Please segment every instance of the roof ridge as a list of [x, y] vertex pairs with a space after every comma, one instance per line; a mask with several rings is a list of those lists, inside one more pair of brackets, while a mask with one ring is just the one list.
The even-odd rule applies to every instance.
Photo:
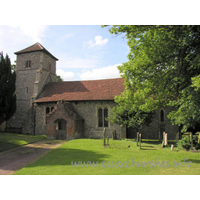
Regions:
[[26, 48], [16, 52], [14, 52], [14, 54], [19, 55], [19, 54], [32, 52], [41, 51], [45, 52], [55, 59], [55, 60], [59, 60], [54, 56], [44, 47], [38, 42]]
[[[66, 82], [64, 83], [75, 82], [86, 82], [99, 81], [113, 80], [120, 79], [124, 79], [122, 78], [112, 78], [108, 79], [103, 79], [89, 80], [80, 80], [68, 81], [64, 81], [56, 82], [57, 83], [61, 83]], [[55, 82], [51, 82], [54, 83], [55, 83]]]
[[35, 43], [39, 45], [41, 49], [45, 49], [39, 42]]

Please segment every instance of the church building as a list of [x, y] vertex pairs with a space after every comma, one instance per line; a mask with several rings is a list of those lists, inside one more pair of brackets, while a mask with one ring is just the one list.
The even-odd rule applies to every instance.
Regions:
[[[16, 84], [17, 106], [16, 112], [10, 120], [6, 124], [6, 131], [26, 134], [39, 135], [47, 135], [48, 138], [57, 139], [95, 138], [102, 138], [103, 129], [106, 128], [106, 132], [111, 136], [111, 132], [115, 129], [117, 138], [135, 138], [136, 134], [136, 130], [130, 128], [122, 127], [119, 125], [113, 124], [106, 120], [111, 110], [116, 104], [114, 101], [114, 97], [121, 94], [125, 89], [123, 78], [85, 81], [69, 81], [57, 82], [56, 73], [56, 62], [59, 60], [54, 56], [39, 43], [37, 43], [29, 47], [15, 53], [17, 56], [16, 69]], [[162, 139], [162, 131], [167, 131], [169, 139], [179, 139], [179, 126], [173, 126], [167, 118], [168, 113], [172, 110], [169, 108], [161, 108], [156, 111], [152, 122], [149, 126], [141, 126], [142, 138]]]

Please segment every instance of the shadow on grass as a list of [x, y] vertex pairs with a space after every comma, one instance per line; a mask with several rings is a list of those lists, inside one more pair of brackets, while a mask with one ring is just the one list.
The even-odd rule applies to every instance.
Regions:
[[[161, 146], [162, 142], [163, 141], [155, 140], [142, 139], [142, 143], [150, 144], [155, 145], [159, 145], [160, 144]], [[168, 145], [170, 145], [170, 147], [173, 143], [174, 147], [177, 147], [177, 142], [179, 141], [172, 140], [168, 140]]]
[[80, 160], [82, 163], [84, 162], [88, 163], [86, 162], [91, 161], [92, 163], [98, 161], [98, 163], [102, 162], [104, 158], [108, 158], [109, 156], [106, 154], [99, 154], [94, 151], [89, 150], [75, 149], [57, 148], [59, 149], [55, 149], [49, 153], [45, 156], [41, 158], [35, 162], [25, 167], [49, 166], [64, 165], [71, 165], [79, 162]]
[[142, 144], [142, 147], [154, 148], [154, 146], [143, 146]]
[[154, 149], [149, 148], [151, 149], [147, 148], [141, 148], [141, 150], [158, 150], [154, 148]]
[[[195, 163], [199, 164], [200, 162], [200, 160], [190, 159], [186, 160], [185, 161], [185, 162], [189, 162], [192, 161], [190, 162]], [[181, 161], [183, 162], [184, 160]]]
[[142, 139], [142, 141], [140, 142], [144, 143], [156, 145], [160, 144], [162, 143], [157, 140], [152, 140]]
[[17, 147], [21, 145], [10, 143], [12, 142], [8, 143], [10, 142], [4, 143], [5, 142], [0, 142], [0, 152], [1, 152]]

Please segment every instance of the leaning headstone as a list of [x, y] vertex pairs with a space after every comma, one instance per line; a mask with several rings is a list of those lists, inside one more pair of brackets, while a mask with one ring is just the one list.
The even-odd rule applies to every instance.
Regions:
[[161, 148], [165, 147], [164, 146], [164, 142], [163, 140]]
[[172, 143], [171, 148], [172, 151], [174, 147], [174, 146]]
[[116, 138], [116, 132], [115, 128], [112, 132], [112, 139], [115, 140]]
[[107, 146], [109, 146], [109, 136], [107, 136]]
[[140, 148], [141, 150], [141, 134], [139, 134], [139, 138]]
[[165, 147], [168, 143], [167, 136], [167, 133], [165, 133]]
[[114, 141], [114, 129], [112, 132], [112, 138]]
[[165, 145], [165, 132], [163, 132], [163, 141]]
[[106, 136], [105, 138], [106, 133], [106, 129], [104, 127], [103, 134], [103, 146], [107, 145], [106, 144]]
[[137, 145], [138, 147], [139, 136], [139, 132], [137, 132]]
[[194, 147], [190, 147], [190, 151], [195, 152], [196, 150], [196, 148]]

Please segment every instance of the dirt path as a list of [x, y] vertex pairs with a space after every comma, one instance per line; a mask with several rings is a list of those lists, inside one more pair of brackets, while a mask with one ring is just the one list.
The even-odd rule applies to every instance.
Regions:
[[43, 140], [41, 141], [40, 141], [20, 147], [0, 153], [0, 175], [8, 175], [12, 174], [22, 168], [38, 159], [44, 155], [52, 149], [58, 148], [60, 146], [67, 141], [49, 140]]

